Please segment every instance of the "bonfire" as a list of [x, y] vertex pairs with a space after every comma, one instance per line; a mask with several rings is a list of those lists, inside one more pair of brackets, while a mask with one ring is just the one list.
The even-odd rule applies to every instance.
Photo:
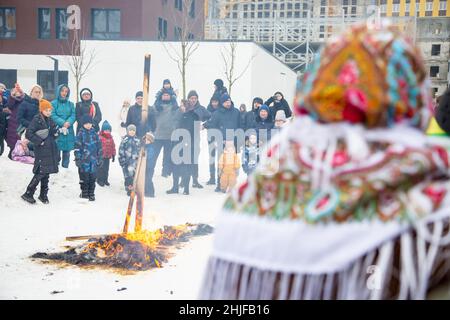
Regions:
[[184, 242], [189, 241], [192, 237], [210, 234], [214, 230], [211, 226], [204, 224], [186, 224], [177, 226], [166, 226], [155, 231], [144, 230], [137, 232], [122, 234], [116, 234], [93, 237], [81, 245], [70, 247], [66, 252], [52, 253], [39, 252], [31, 256], [34, 258], [65, 262], [71, 264], [81, 266], [101, 266], [136, 271], [148, 270], [152, 268], [159, 268], [167, 261], [171, 254], [171, 249]]

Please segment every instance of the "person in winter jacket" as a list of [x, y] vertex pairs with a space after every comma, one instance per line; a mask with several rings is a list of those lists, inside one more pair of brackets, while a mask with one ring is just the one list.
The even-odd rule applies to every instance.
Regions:
[[258, 142], [259, 147], [260, 145], [267, 143], [271, 138], [271, 132], [274, 127], [274, 122], [268, 106], [266, 105], [262, 105], [259, 109], [259, 113], [256, 119], [256, 130]]
[[216, 79], [214, 82], [214, 91], [213, 96], [218, 96], [220, 97], [224, 95], [224, 94], [228, 94], [228, 90], [227, 89], [224, 85], [224, 84], [223, 80], [219, 79]]
[[152, 166], [153, 171], [162, 148], [163, 150], [162, 177], [168, 177], [172, 172], [172, 166], [171, 155], [172, 147], [171, 136], [176, 127], [176, 122], [174, 119], [178, 109], [178, 104], [171, 97], [171, 93], [169, 89], [162, 89], [162, 93], [152, 109], [154, 113], [157, 126], [155, 132], [155, 140], [153, 144], [154, 154]]
[[102, 115], [101, 110], [98, 103], [93, 100], [93, 96], [92, 91], [88, 88], [84, 88], [80, 91], [80, 95], [81, 101], [76, 104], [76, 112], [77, 130], [77, 134], [84, 124], [82, 120], [84, 115], [88, 115], [92, 117], [92, 124], [96, 132], [98, 132], [100, 128], [99, 125], [102, 119]]
[[243, 154], [242, 155], [242, 167], [244, 171], [247, 175], [250, 175], [256, 167], [259, 161], [259, 150], [257, 140], [257, 136], [253, 134], [251, 134], [246, 142], [246, 143]]
[[[177, 118], [178, 124], [177, 128], [188, 131], [190, 137], [183, 137], [178, 141], [174, 142], [173, 147], [181, 145], [186, 147], [181, 150], [181, 163], [174, 165], [173, 176], [173, 187], [165, 193], [169, 194], [178, 193], [179, 180], [181, 177], [181, 183], [183, 187], [183, 194], [188, 195], [189, 191], [190, 178], [193, 177], [193, 183], [192, 187], [197, 188], [204, 188], [198, 181], [198, 159], [200, 147], [200, 132], [201, 122], [209, 119], [210, 113], [202, 106], [198, 103], [198, 94], [193, 89], [188, 93], [189, 101], [183, 101], [178, 113], [178, 117]], [[182, 152], [187, 151], [190, 153], [187, 157]]]
[[137, 162], [139, 157], [139, 152], [141, 145], [141, 140], [136, 137], [136, 125], [129, 125], [127, 128], [127, 135], [123, 138], [119, 148], [119, 163], [122, 169], [124, 176], [124, 183], [127, 194], [129, 197], [133, 189], [133, 184], [137, 166]]
[[199, 183], [198, 179], [199, 175], [198, 163], [200, 148], [200, 137], [201, 123], [206, 121], [211, 118], [211, 113], [204, 107], [199, 103], [197, 91], [191, 90], [188, 94], [188, 101], [187, 112], [192, 112], [196, 114], [198, 118], [194, 124], [194, 129], [195, 130], [191, 131], [193, 142], [191, 145], [192, 150], [191, 154], [193, 155], [192, 160], [191, 174], [193, 182], [191, 187], [200, 189], [204, 187]]
[[3, 108], [6, 107], [9, 96], [9, 92], [6, 87], [3, 83], [0, 83], [0, 156], [3, 154], [4, 150], [4, 141], [6, 137], [7, 125], [7, 113], [3, 112]]
[[29, 150], [28, 146], [29, 142], [24, 136], [23, 139], [17, 141], [14, 149], [12, 153], [12, 160], [23, 163], [28, 164], [34, 164], [35, 159], [34, 156], [34, 152]]
[[439, 125], [446, 133], [450, 135], [450, 88], [448, 88], [444, 93], [444, 94], [439, 97], [439, 102], [435, 112], [435, 116], [436, 120]]
[[[216, 155], [217, 143], [212, 130], [208, 128], [207, 132], [208, 146], [209, 164], [209, 168], [210, 178], [207, 183], [207, 185], [216, 185], [216, 160], [217, 162]], [[214, 95], [210, 100], [207, 110], [210, 112], [211, 116], [219, 109], [220, 96]]]
[[[130, 124], [136, 125], [136, 133], [137, 137], [141, 139], [147, 136], [154, 136], [154, 133], [157, 127], [154, 111], [149, 106], [148, 108], [147, 119], [146, 123], [142, 123], [142, 113], [143, 93], [142, 91], [138, 91], [135, 96], [136, 102], [128, 111], [126, 126], [127, 124], [127, 128]], [[145, 197], [154, 197], [155, 195], [154, 185], [152, 180], [153, 174], [153, 168], [152, 164], [153, 162], [154, 152], [153, 143], [147, 143], [146, 146], [147, 152], [145, 188]]]
[[93, 118], [88, 114], [86, 114], [80, 119], [83, 126], [78, 132], [75, 143], [75, 148], [74, 152], [76, 165], [78, 168], [81, 191], [80, 197], [82, 198], [89, 199], [89, 201], [95, 201], [95, 184], [98, 171], [98, 168], [102, 166], [102, 145], [98, 134], [93, 125]]
[[[230, 96], [227, 94], [221, 95], [220, 103], [221, 105], [217, 111], [212, 115], [211, 119], [204, 123], [204, 127], [208, 129], [212, 129], [212, 128], [220, 130], [222, 137], [222, 141], [230, 140], [234, 139], [235, 143], [235, 150], [240, 149], [237, 145], [237, 139], [234, 138], [236, 131], [241, 128], [240, 115], [239, 110], [235, 108]], [[223, 151], [223, 145], [219, 145], [217, 150], [219, 159]], [[218, 178], [218, 183], [215, 191], [220, 193], [220, 182]]]
[[228, 192], [235, 186], [239, 172], [239, 169], [241, 165], [240, 161], [235, 149], [233, 141], [226, 141], [225, 145], [225, 149], [220, 157], [218, 166], [220, 174], [220, 187], [222, 192]]
[[99, 167], [98, 172], [97, 179], [97, 183], [101, 186], [109, 186], [110, 184], [108, 180], [109, 172], [110, 160], [115, 161], [116, 151], [114, 140], [111, 134], [112, 128], [108, 121], [106, 119], [102, 125], [101, 130], [99, 135], [102, 147], [102, 166]]
[[284, 98], [283, 94], [281, 92], [277, 92], [265, 102], [266, 105], [270, 107], [271, 115], [272, 113], [272, 118], [274, 118], [278, 110], [282, 110], [284, 111], [287, 118], [289, 118], [292, 116], [292, 112], [287, 101]]
[[76, 120], [76, 114], [74, 102], [69, 101], [70, 95], [70, 90], [68, 86], [64, 84], [60, 84], [57, 88], [55, 95], [57, 98], [52, 101], [53, 110], [52, 113], [52, 120], [57, 124], [60, 129], [60, 134], [57, 140], [58, 149], [61, 153], [62, 162], [61, 164], [63, 168], [68, 168], [70, 161], [70, 151], [74, 150], [75, 138], [74, 130], [73, 126]]
[[6, 104], [3, 108], [3, 112], [6, 113], [7, 124], [6, 141], [7, 145], [10, 149], [8, 156], [12, 160], [12, 152], [14, 148], [17, 141], [21, 139], [17, 132], [18, 126], [19, 126], [17, 116], [20, 104], [24, 101], [25, 94], [17, 82], [13, 88]]
[[248, 111], [245, 116], [244, 121], [242, 125], [242, 128], [247, 131], [247, 130], [256, 128], [256, 118], [258, 115], [260, 106], [263, 105], [263, 101], [260, 97], [256, 97], [253, 99], [252, 106], [252, 110]]
[[278, 110], [276, 114], [274, 123], [274, 127], [278, 129], [281, 129], [287, 122], [286, 116], [283, 110]]
[[20, 105], [17, 115], [17, 119], [19, 124], [18, 133], [20, 137], [28, 127], [35, 115], [39, 113], [39, 102], [43, 97], [44, 93], [40, 85], [34, 85], [30, 92], [30, 96], [26, 95], [23, 101]]
[[35, 159], [33, 169], [34, 176], [27, 187], [26, 192], [22, 195], [22, 199], [32, 204], [36, 202], [33, 196], [39, 183], [40, 185], [40, 194], [38, 199], [45, 204], [49, 203], [48, 195], [49, 187], [49, 175], [58, 172], [59, 155], [56, 144], [55, 139], [58, 135], [58, 131], [57, 126], [51, 118], [52, 106], [49, 101], [42, 99], [39, 104], [39, 113], [33, 118], [26, 131], [25, 136], [34, 146]]
[[160, 104], [162, 100], [161, 98], [163, 93], [169, 93], [171, 103], [177, 105], [178, 108], [177, 99], [177, 95], [171, 84], [170, 80], [166, 78], [163, 82], [163, 86], [157, 93], [155, 97], [154, 107], [159, 108], [159, 104]]

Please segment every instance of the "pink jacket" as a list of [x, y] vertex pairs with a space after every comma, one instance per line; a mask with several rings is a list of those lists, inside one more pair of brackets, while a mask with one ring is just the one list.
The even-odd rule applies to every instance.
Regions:
[[18, 141], [17, 141], [12, 153], [12, 159], [19, 162], [29, 164], [34, 164], [34, 157], [31, 156], [29, 150], [25, 151], [24, 147], [22, 145], [20, 140]]

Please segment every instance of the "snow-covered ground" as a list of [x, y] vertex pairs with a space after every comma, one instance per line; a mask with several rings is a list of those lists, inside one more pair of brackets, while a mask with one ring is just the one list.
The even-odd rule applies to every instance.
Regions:
[[[212, 235], [195, 238], [176, 251], [174, 256], [161, 268], [137, 273], [133, 275], [122, 275], [112, 271], [103, 269], [86, 269], [73, 266], [63, 266], [31, 260], [30, 256], [38, 251], [53, 252], [64, 250], [64, 245], [74, 245], [65, 241], [65, 236], [110, 233], [120, 232], [123, 226], [128, 199], [123, 188], [123, 177], [118, 161], [111, 164], [110, 173], [110, 187], [96, 187], [96, 202], [79, 199], [79, 179], [73, 160], [69, 169], [61, 169], [59, 173], [50, 177], [49, 205], [44, 205], [38, 201], [35, 205], [28, 204], [20, 198], [32, 176], [32, 166], [11, 161], [4, 154], [0, 159], [0, 299], [196, 299], [211, 246]], [[168, 195], [164, 192], [171, 187], [171, 178], [161, 178], [161, 164], [162, 152], [155, 174], [156, 199], [146, 198], [145, 205], [144, 225], [147, 230], [165, 225], [176, 225], [188, 222], [214, 224], [215, 217], [226, 195], [214, 192], [214, 186], [206, 186], [206, 182], [209, 177], [205, 131], [202, 133], [202, 145], [200, 164], [200, 182], [204, 185], [205, 189], [191, 189], [191, 195]], [[116, 135], [115, 139], [118, 146], [120, 138]], [[123, 288], [127, 290], [117, 291]]]

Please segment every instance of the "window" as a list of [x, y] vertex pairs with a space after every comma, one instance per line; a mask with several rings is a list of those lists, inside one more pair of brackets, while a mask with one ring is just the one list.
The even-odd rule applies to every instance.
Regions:
[[320, 9], [320, 15], [325, 15], [325, 9], [326, 8], [322, 7]]
[[428, 11], [432, 11], [433, 9], [433, 2], [428, 2], [427, 0], [425, 10]]
[[67, 14], [66, 9], [56, 9], [56, 36], [57, 39], [67, 39], [68, 37], [67, 22]]
[[192, 1], [191, 4], [190, 8], [189, 15], [191, 18], [195, 18], [195, 0], [190, 0]]
[[440, 54], [441, 49], [441, 45], [439, 44], [432, 44], [431, 51], [431, 55], [434, 56], [439, 56]]
[[439, 77], [439, 66], [431, 66], [430, 69], [430, 77], [437, 78], [435, 77]]
[[[38, 70], [37, 73], [37, 83], [42, 87], [45, 94], [45, 98], [48, 100], [52, 100], [55, 99], [54, 71], [52, 70]], [[59, 71], [58, 74], [58, 85], [63, 84], [67, 84], [68, 86], [68, 71]]]
[[175, 0], [175, 8], [179, 10], [180, 11], [182, 11], [182, 6], [183, 8], [182, 4], [182, 0]]
[[349, 2], [348, 0], [343, 0], [343, 3], [341, 3], [345, 6], [346, 6], [350, 3]]
[[174, 36], [175, 40], [181, 40], [182, 34], [182, 29], [179, 27], [174, 27]]
[[194, 34], [190, 33], [188, 35], [188, 39], [191, 40], [195, 39], [195, 38]]
[[400, 8], [400, 5], [398, 4], [393, 4], [393, 7], [392, 12], [399, 12]]
[[13, 69], [0, 69], [0, 78], [2, 83], [4, 83], [7, 88], [13, 88], [15, 84], [17, 81], [17, 70]]
[[15, 38], [16, 36], [16, 27], [15, 8], [0, 8], [0, 39], [6, 39]]
[[39, 8], [38, 11], [38, 35], [39, 39], [50, 39], [51, 37], [51, 29], [50, 25], [51, 21], [51, 12], [49, 8]]
[[351, 14], [354, 14], [352, 15], [356, 14], [356, 7], [351, 7]]
[[163, 40], [167, 39], [167, 20], [166, 20], [162, 18], [158, 18], [158, 38], [159, 40]]
[[121, 21], [120, 10], [116, 9], [92, 9], [92, 37], [96, 39], [116, 39], [120, 38], [121, 26]]

